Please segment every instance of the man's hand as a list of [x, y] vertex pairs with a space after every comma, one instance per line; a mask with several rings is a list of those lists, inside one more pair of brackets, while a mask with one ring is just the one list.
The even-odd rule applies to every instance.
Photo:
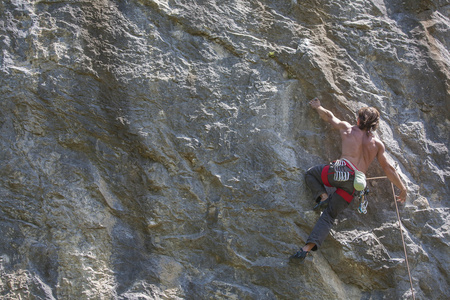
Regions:
[[406, 189], [404, 190], [402, 190], [400, 194], [401, 195], [396, 196], [398, 202], [403, 203], [406, 201], [407, 192]]
[[330, 111], [321, 106], [320, 100], [317, 98], [313, 98], [309, 103], [311, 107], [317, 111], [321, 119], [331, 124], [334, 129], [344, 130], [348, 130], [351, 126], [348, 122], [342, 121], [334, 116], [334, 114]]
[[312, 108], [315, 109], [319, 108], [321, 105], [320, 100], [317, 98], [313, 98], [315, 99], [312, 99], [309, 103]]

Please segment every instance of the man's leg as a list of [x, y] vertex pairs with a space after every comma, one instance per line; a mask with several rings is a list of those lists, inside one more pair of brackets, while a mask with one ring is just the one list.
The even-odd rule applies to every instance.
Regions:
[[305, 246], [299, 251], [290, 258], [302, 260], [307, 256], [310, 251], [316, 251], [322, 244], [325, 239], [329, 233], [334, 221], [339, 213], [348, 207], [349, 203], [347, 202], [340, 196], [334, 192], [334, 193], [329, 196], [330, 200], [329, 206], [327, 207], [321, 215], [307, 240]]
[[327, 199], [328, 195], [324, 186], [321, 176], [323, 168], [327, 165], [319, 165], [308, 169], [308, 170], [305, 174], [305, 180], [308, 187], [309, 187], [313, 194], [314, 199], [318, 203]]
[[[328, 207], [323, 211], [311, 233], [306, 242], [306, 246], [305, 251], [309, 251], [308, 249], [315, 251], [320, 247], [322, 243], [325, 239], [329, 233], [332, 226], [338, 214], [348, 207], [349, 203], [339, 195], [335, 192], [330, 195], [330, 202]], [[310, 246], [313, 244], [315, 246]]]
[[317, 248], [315, 243], [307, 243], [303, 248], [302, 246], [302, 250], [308, 252], [313, 251], [311, 250], [315, 247]]

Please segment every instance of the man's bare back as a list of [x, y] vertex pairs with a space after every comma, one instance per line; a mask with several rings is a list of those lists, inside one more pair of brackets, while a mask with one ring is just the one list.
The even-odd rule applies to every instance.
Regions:
[[400, 202], [405, 202], [407, 193], [406, 188], [395, 169], [388, 161], [385, 152], [385, 145], [369, 131], [360, 129], [358, 126], [360, 122], [359, 118], [357, 125], [353, 126], [349, 123], [341, 120], [334, 116], [332, 112], [322, 107], [319, 99], [315, 98], [308, 103], [315, 109], [323, 120], [331, 124], [334, 129], [338, 129], [340, 133], [342, 143], [341, 150], [341, 158], [347, 159], [352, 163], [361, 171], [366, 173], [370, 165], [375, 158], [376, 157], [389, 180], [395, 184], [401, 191], [400, 195], [397, 197]]
[[358, 128], [358, 126], [351, 126], [347, 123], [349, 127], [343, 130], [340, 130], [340, 134], [342, 143], [341, 150], [341, 158], [345, 158], [355, 165], [355, 167], [362, 172], [366, 173], [369, 167], [372, 162], [376, 157], [379, 149], [379, 143], [381, 143], [372, 133], [364, 131]]

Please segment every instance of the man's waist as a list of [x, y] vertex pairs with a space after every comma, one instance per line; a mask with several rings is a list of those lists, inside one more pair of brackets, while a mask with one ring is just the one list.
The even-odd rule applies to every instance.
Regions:
[[334, 161], [337, 162], [342, 162], [341, 165], [344, 164], [354, 171], [358, 171], [361, 172], [359, 168], [357, 168], [355, 164], [350, 161], [350, 159], [343, 157], [339, 158], [341, 159]]

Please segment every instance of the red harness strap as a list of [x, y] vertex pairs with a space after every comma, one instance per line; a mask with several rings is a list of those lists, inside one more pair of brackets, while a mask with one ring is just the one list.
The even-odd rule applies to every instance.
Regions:
[[[340, 188], [337, 188], [336, 193], [343, 198], [346, 202], [350, 203], [353, 199], [353, 194], [351, 194], [347, 192]], [[325, 186], [332, 187], [329, 182], [328, 177], [328, 173], [330, 166], [328, 165], [324, 167], [321, 173], [321, 179]]]
[[350, 194], [342, 189], [341, 188], [337, 188], [336, 193], [342, 197], [346, 202], [350, 203], [353, 199], [353, 196], [354, 195]]
[[331, 187], [331, 186], [328, 180], [328, 173], [330, 166], [328, 165], [324, 167], [322, 171], [321, 176], [322, 182], [323, 182], [325, 186]]

